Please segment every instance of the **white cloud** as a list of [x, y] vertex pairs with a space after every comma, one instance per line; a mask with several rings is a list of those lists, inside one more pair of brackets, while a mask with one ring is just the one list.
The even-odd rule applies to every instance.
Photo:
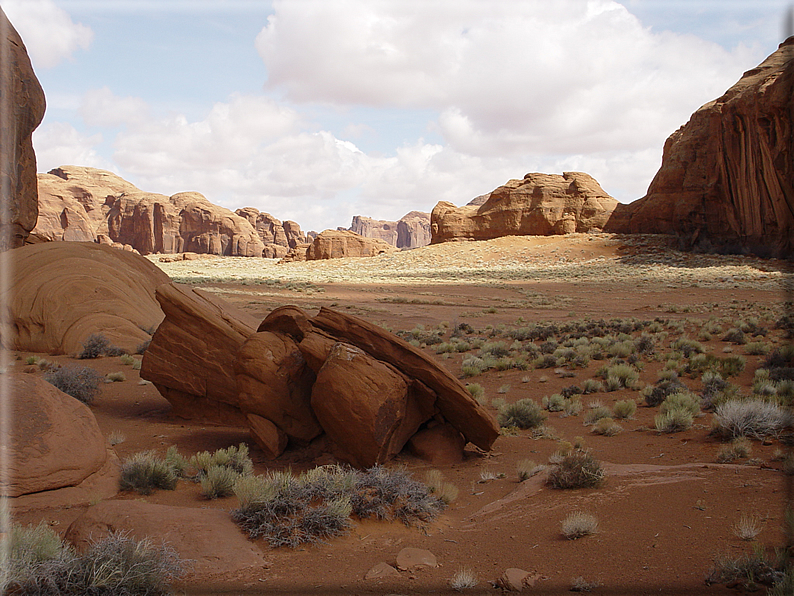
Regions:
[[74, 23], [66, 12], [55, 4], [53, 0], [3, 0], [2, 8], [22, 38], [25, 44], [34, 67], [41, 68], [50, 68], [59, 64], [63, 59], [67, 59], [79, 49], [88, 49], [94, 36], [91, 28], [80, 23]]
[[109, 127], [132, 124], [145, 121], [148, 116], [148, 106], [143, 99], [135, 97], [118, 97], [107, 87], [89, 90], [83, 97], [78, 110], [84, 121], [90, 126]]
[[62, 122], [50, 122], [46, 121], [33, 132], [33, 143], [36, 154], [38, 172], [46, 172], [54, 168], [64, 165], [77, 165], [111, 170], [113, 165], [99, 155], [95, 147], [103, 141], [101, 134], [86, 136], [77, 131], [72, 125]]

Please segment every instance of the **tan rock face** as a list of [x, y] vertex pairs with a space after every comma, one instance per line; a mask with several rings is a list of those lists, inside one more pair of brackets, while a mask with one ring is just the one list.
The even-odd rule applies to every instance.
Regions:
[[306, 260], [316, 260], [349, 257], [370, 257], [385, 253], [395, 252], [397, 248], [381, 240], [363, 237], [350, 231], [326, 230], [318, 235], [306, 251]]
[[618, 202], [607, 194], [593, 178], [587, 174], [578, 172], [565, 172], [562, 176], [533, 173], [527, 174], [523, 180], [512, 180], [493, 191], [481, 205], [469, 205], [459, 208], [447, 202], [439, 202], [431, 213], [431, 244], [453, 240], [483, 240], [510, 235], [550, 235], [599, 230], [604, 227]]
[[9, 447], [11, 457], [7, 459], [9, 484], [0, 486], [2, 494], [10, 497], [76, 486], [102, 469], [108, 459], [105, 439], [91, 410], [84, 404], [60, 391], [42, 379], [32, 375], [7, 373], [4, 395], [8, 408], [9, 424], [2, 426], [3, 434], [0, 438], [0, 444]]
[[227, 303], [199, 290], [175, 284], [164, 284], [157, 288], [156, 297], [165, 316], [143, 357], [141, 377], [153, 382], [162, 395], [171, 403], [175, 414], [184, 418], [223, 423], [246, 425], [246, 419], [240, 408], [234, 365], [237, 352], [246, 340], [255, 333], [256, 321]]
[[362, 216], [354, 216], [349, 230], [362, 236], [381, 240], [398, 248], [415, 248], [430, 244], [430, 214], [416, 211], [411, 211], [396, 222], [374, 219]]
[[80, 352], [84, 341], [93, 333], [103, 333], [113, 344], [132, 352], [150, 337], [147, 331], [157, 327], [164, 316], [154, 297], [156, 287], [170, 280], [162, 271], [140, 256], [96, 243], [43, 243], [21, 247], [7, 253], [11, 261], [11, 273], [6, 292], [0, 298], [6, 306], [4, 313], [14, 336], [2, 338], [2, 344], [12, 349], [59, 354]]
[[794, 38], [789, 38], [780, 48], [756, 68], [750, 70], [721, 97], [703, 106], [692, 115], [688, 123], [672, 134], [665, 143], [662, 164], [643, 199], [618, 207], [606, 230], [615, 232], [676, 234], [684, 248], [698, 248], [731, 252], [752, 252], [764, 256], [791, 257], [794, 253], [794, 147], [792, 125], [794, 109]]
[[307, 242], [306, 237], [302, 232], [299, 225], [295, 222], [289, 220], [282, 222], [271, 215], [250, 207], [235, 210], [236, 215], [243, 217], [254, 227], [265, 246], [262, 256], [266, 258], [283, 258], [290, 249]]
[[127, 245], [143, 254], [191, 252], [231, 256], [262, 256], [264, 245], [257, 232], [247, 219], [211, 203], [198, 192], [179, 193], [170, 197], [143, 191], [112, 173], [94, 168], [71, 166], [63, 166], [44, 174], [38, 174], [39, 219], [33, 232], [39, 239], [96, 241], [106, 238], [112, 243]]
[[29, 234], [36, 224], [38, 209], [36, 178], [36, 160], [32, 142], [32, 134], [43, 118], [45, 110], [45, 96], [32, 68], [24, 43], [0, 8], [0, 52], [3, 66], [0, 70], [0, 99], [4, 116], [0, 121], [0, 178], [9, 184], [3, 185], [0, 198], [5, 209], [0, 218], [0, 251], [23, 246]]

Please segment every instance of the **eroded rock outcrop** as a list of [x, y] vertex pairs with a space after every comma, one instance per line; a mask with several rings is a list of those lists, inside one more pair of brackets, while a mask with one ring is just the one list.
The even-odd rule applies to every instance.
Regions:
[[142, 191], [113, 173], [88, 167], [63, 166], [38, 176], [39, 204], [39, 219], [32, 233], [41, 240], [92, 241], [105, 241], [120, 247], [127, 245], [143, 254], [188, 252], [232, 256], [261, 257], [264, 245], [257, 232], [247, 219], [211, 203], [198, 192], [184, 192], [169, 196]]
[[36, 224], [38, 211], [36, 172], [36, 160], [32, 142], [32, 134], [43, 118], [45, 111], [45, 95], [34, 72], [23, 41], [0, 7], [0, 51], [2, 67], [0, 71], [0, 99], [3, 115], [0, 121], [0, 177], [4, 182], [0, 187], [0, 200], [4, 208], [0, 211], [0, 251], [23, 246], [29, 234]]
[[236, 214], [247, 219], [256, 230], [264, 244], [263, 257], [268, 258], [282, 258], [293, 248], [308, 241], [297, 223], [289, 220], [282, 222], [268, 213], [260, 212], [252, 206], [235, 210]]
[[504, 185], [494, 190], [482, 204], [457, 207], [447, 202], [439, 202], [431, 213], [432, 244], [453, 240], [483, 240], [512, 235], [550, 235], [599, 230], [603, 228], [618, 203], [603, 190], [595, 179], [587, 174], [578, 172], [565, 172], [562, 176], [536, 173], [527, 174], [522, 180], [510, 180]]
[[280, 262], [286, 262], [310, 260], [319, 260], [350, 257], [371, 257], [398, 251], [396, 247], [381, 240], [373, 238], [366, 238], [348, 230], [324, 230], [309, 244], [301, 244], [292, 249]]
[[675, 234], [679, 237], [682, 247], [731, 252], [751, 252], [765, 256], [794, 257], [794, 131], [791, 124], [794, 111], [794, 36], [756, 68], [750, 70], [721, 97], [704, 105], [692, 115], [688, 123], [672, 134], [665, 143], [661, 167], [651, 183], [645, 197], [627, 205], [619, 205], [605, 230], [614, 232]]
[[381, 240], [398, 248], [415, 248], [430, 244], [430, 214], [417, 211], [411, 211], [397, 221], [376, 220], [365, 216], [354, 216], [349, 230], [362, 236]]
[[451, 443], [461, 458], [463, 445], [468, 441], [487, 451], [500, 433], [494, 420], [471, 396], [462, 383], [419, 350], [390, 333], [363, 320], [324, 308], [314, 318], [292, 305], [273, 310], [256, 329], [242, 312], [236, 316], [216, 298], [209, 310], [202, 302], [210, 297], [169, 284], [158, 288], [157, 295], [166, 315], [144, 357], [141, 376], [154, 382], [179, 415], [190, 418], [246, 425], [267, 456], [276, 457], [290, 444], [301, 446], [321, 438], [338, 458], [364, 468], [386, 462], [402, 450], [410, 439], [427, 426], [443, 425], [454, 438]]
[[21, 247], [3, 254], [10, 262], [10, 278], [0, 301], [5, 305], [4, 314], [11, 337], [2, 337], [2, 344], [11, 349], [58, 354], [79, 352], [85, 339], [93, 333], [101, 333], [113, 344], [133, 353], [139, 345], [150, 339], [150, 334], [164, 317], [155, 299], [155, 290], [159, 285], [170, 281], [167, 275], [147, 260], [131, 252], [118, 250], [96, 243], [43, 243]]
[[[53, 385], [34, 375], [6, 373], [3, 399], [6, 400], [8, 421], [0, 430], [0, 444], [8, 448], [6, 484], [0, 485], [0, 494], [14, 498], [52, 490], [51, 502], [59, 502], [59, 490], [67, 496], [78, 496], [77, 501], [86, 502], [93, 498], [113, 496], [117, 492], [119, 476], [118, 461], [110, 453], [93, 413], [86, 405], [57, 389]], [[80, 493], [81, 486], [90, 485], [91, 494], [82, 490], [82, 497], [68, 493]], [[97, 478], [105, 478], [103, 482], [96, 483]]]

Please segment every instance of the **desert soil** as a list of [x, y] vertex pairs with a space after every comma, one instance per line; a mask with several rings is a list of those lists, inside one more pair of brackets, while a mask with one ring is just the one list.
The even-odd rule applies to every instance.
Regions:
[[[467, 322], [482, 339], [534, 323], [610, 319], [660, 320], [665, 332], [656, 343], [657, 358], [645, 359], [637, 388], [583, 395], [584, 411], [575, 417], [549, 413], [544, 433], [525, 430], [500, 436], [489, 454], [468, 446], [464, 463], [437, 467], [403, 453], [389, 465], [406, 467], [421, 481], [428, 470], [439, 468], [460, 494], [439, 520], [424, 528], [375, 521], [357, 522], [349, 535], [318, 546], [273, 549], [258, 541], [267, 565], [236, 576], [186, 577], [176, 587], [178, 594], [398, 594], [453, 593], [448, 582], [458, 570], [468, 567], [478, 575], [478, 587], [463, 593], [497, 593], [491, 583], [512, 566], [538, 574], [530, 593], [565, 593], [577, 577], [596, 585], [594, 593], [656, 594], [693, 593], [715, 594], [736, 593], [722, 586], [706, 586], [704, 579], [715, 555], [750, 552], [756, 543], [768, 548], [784, 545], [783, 511], [790, 478], [781, 472], [780, 455], [787, 448], [778, 440], [752, 441], [752, 455], [729, 464], [716, 463], [721, 442], [710, 434], [711, 412], [699, 416], [690, 430], [663, 435], [653, 430], [658, 408], [645, 407], [638, 389], [655, 382], [675, 337], [697, 338], [705, 323], [713, 320], [724, 331], [754, 316], [770, 330], [762, 340], [775, 347], [786, 341], [773, 324], [785, 309], [787, 272], [783, 261], [679, 253], [668, 238], [575, 235], [547, 238], [504, 238], [483, 242], [450, 243], [380, 257], [278, 265], [272, 260], [210, 257], [172, 263], [149, 257], [175, 280], [205, 288], [260, 319], [277, 306], [293, 303], [313, 313], [322, 305], [342, 310], [396, 331], [414, 331], [417, 338], [435, 328], [447, 339], [454, 326]], [[105, 384], [92, 409], [104, 434], [122, 433], [126, 439], [114, 447], [121, 459], [148, 448], [162, 454], [173, 444], [185, 455], [247, 442], [258, 473], [287, 468], [299, 472], [329, 461], [328, 455], [290, 449], [276, 461], [268, 461], [243, 429], [198, 424], [171, 416], [169, 405], [151, 384], [141, 384], [137, 371], [111, 357], [86, 362], [103, 374], [122, 370], [127, 381]], [[492, 370], [465, 380], [483, 385], [486, 400], [531, 398], [537, 401], [590, 378], [608, 361], [593, 360], [577, 369]], [[594, 489], [556, 490], [545, 485], [541, 474], [519, 483], [515, 465], [526, 458], [545, 464], [563, 440], [572, 441], [578, 436], [607, 469], [606, 483]], [[641, 405], [616, 436], [597, 436], [582, 421], [590, 403], [597, 400], [606, 407], [630, 398]], [[182, 479], [175, 491], [158, 491], [148, 496], [121, 492], [115, 497], [188, 507], [234, 509], [236, 497], [205, 501], [197, 485]], [[392, 580], [365, 580], [365, 573], [379, 562], [393, 563], [403, 547], [420, 547], [434, 552], [440, 566], [402, 573]], [[763, 356], [744, 355], [742, 346], [725, 342], [717, 332], [701, 343], [715, 356], [743, 355], [748, 365], [740, 375], [731, 379], [747, 394]], [[61, 533], [90, 505], [59, 509], [15, 510], [16, 521], [33, 524], [44, 518]], [[599, 533], [574, 541], [561, 536], [560, 522], [573, 511], [585, 511], [598, 517]], [[743, 514], [757, 516], [763, 527], [755, 542], [741, 541], [731, 529]], [[446, 356], [430, 345], [423, 349], [462, 378], [462, 359], [478, 351]], [[61, 363], [72, 362], [72, 356], [39, 355]], [[700, 390], [699, 377], [684, 379], [693, 391]], [[13, 367], [22, 369], [28, 353], [20, 353]]]

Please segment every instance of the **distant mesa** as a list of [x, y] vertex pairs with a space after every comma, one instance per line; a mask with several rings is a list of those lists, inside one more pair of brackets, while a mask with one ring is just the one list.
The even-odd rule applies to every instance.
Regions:
[[0, 154], [0, 177], [3, 181], [1, 199], [4, 211], [0, 224], [0, 251], [23, 246], [30, 232], [36, 224], [38, 209], [36, 177], [36, 160], [32, 143], [32, 133], [43, 119], [46, 104], [44, 93], [35, 75], [23, 41], [0, 7], [0, 29], [3, 33], [2, 45], [3, 66], [0, 70], [0, 87], [7, 96], [3, 97], [4, 112], [0, 122], [0, 133], [2, 140], [2, 150]]
[[279, 262], [284, 263], [296, 261], [303, 261], [320, 260], [351, 257], [372, 257], [399, 251], [396, 247], [382, 240], [374, 238], [368, 238], [347, 230], [325, 230], [318, 235], [310, 242], [297, 245]]
[[430, 228], [430, 214], [418, 211], [411, 211], [397, 221], [376, 220], [368, 217], [358, 215], [353, 217], [349, 230], [367, 238], [376, 238], [401, 249], [417, 248], [428, 245], [431, 239]]
[[522, 180], [512, 180], [488, 194], [475, 199], [468, 205], [459, 208], [448, 202], [439, 202], [431, 212], [431, 243], [460, 240], [484, 240], [511, 235], [550, 235], [601, 230], [619, 202], [608, 195], [594, 178], [585, 173], [577, 172], [566, 172], [561, 175], [534, 173], [526, 174]]
[[617, 208], [606, 228], [609, 232], [674, 234], [678, 236], [682, 249], [742, 253], [789, 258], [794, 257], [794, 131], [791, 124], [794, 111], [794, 36], [790, 38], [757, 67], [750, 70], [722, 96], [698, 109], [686, 124], [673, 133], [665, 142], [662, 163], [644, 198]]

